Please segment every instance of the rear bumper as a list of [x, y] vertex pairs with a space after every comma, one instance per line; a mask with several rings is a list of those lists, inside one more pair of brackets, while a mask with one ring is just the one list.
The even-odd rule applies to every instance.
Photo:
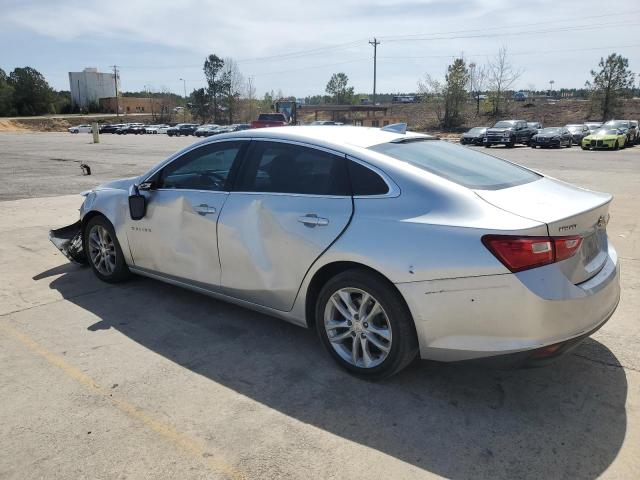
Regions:
[[[620, 295], [618, 262], [615, 250], [610, 248], [606, 264], [594, 277], [579, 285], [572, 284], [555, 264], [516, 274], [495, 275], [397, 284], [413, 315], [419, 340], [421, 358], [442, 361], [458, 361], [521, 353], [523, 358], [530, 356], [543, 347], [567, 342], [587, 336], [606, 322], [616, 309]], [[569, 347], [562, 347], [558, 353]]]

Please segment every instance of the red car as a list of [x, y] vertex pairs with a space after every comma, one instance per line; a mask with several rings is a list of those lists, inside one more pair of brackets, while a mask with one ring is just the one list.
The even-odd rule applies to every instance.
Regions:
[[251, 122], [251, 128], [260, 128], [280, 126], [284, 126], [288, 125], [287, 119], [283, 113], [262, 113], [258, 115], [258, 119]]

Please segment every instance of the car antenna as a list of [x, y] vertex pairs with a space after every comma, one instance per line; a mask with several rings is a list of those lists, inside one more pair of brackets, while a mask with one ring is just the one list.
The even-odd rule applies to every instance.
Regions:
[[394, 123], [396, 124], [392, 124], [382, 127], [381, 130], [395, 133], [406, 134], [407, 127], [407, 123]]

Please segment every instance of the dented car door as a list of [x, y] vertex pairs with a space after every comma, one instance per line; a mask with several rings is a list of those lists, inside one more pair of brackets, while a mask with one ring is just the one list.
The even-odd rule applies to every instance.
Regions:
[[176, 159], [154, 175], [151, 188], [143, 193], [147, 196], [147, 210], [143, 219], [129, 222], [127, 236], [133, 259], [136, 268], [198, 283], [205, 288], [218, 288], [220, 284], [220, 268], [217, 244], [217, 221], [229, 194], [227, 186], [229, 174], [234, 163], [240, 156], [247, 141], [229, 141], [209, 144], [190, 151]]
[[222, 274], [222, 289], [225, 294], [264, 306], [284, 311], [290, 310], [306, 273], [315, 260], [337, 239], [347, 226], [352, 214], [352, 202], [344, 157], [318, 148], [311, 148], [291, 142], [253, 140], [238, 176], [237, 184], [229, 195], [219, 220], [218, 233]]

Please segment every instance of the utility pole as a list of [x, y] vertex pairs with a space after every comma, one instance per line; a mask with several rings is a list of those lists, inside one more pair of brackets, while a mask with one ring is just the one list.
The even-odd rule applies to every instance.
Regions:
[[248, 88], [249, 110], [249, 117], [252, 121], [255, 117], [254, 116], [253, 109], [254, 105], [253, 76], [249, 76], [248, 79]]
[[155, 117], [154, 113], [153, 104], [151, 96], [151, 87], [145, 84], [144, 86], [145, 92], [146, 93], [149, 100], [149, 104], [150, 110], [152, 117], [152, 121], [156, 122], [155, 121]]
[[183, 117], [183, 122], [186, 122], [186, 108], [187, 104], [186, 85], [186, 80], [182, 78], [178, 79], [181, 80], [183, 82], [184, 98]]
[[374, 71], [373, 82], [373, 104], [375, 107], [376, 101], [376, 74], [377, 76], [376, 70], [377, 64], [376, 66], [377, 60], [377, 46], [382, 42], [378, 41], [374, 36], [374, 41], [372, 41], [367, 42], [374, 47], [374, 68], [373, 73]]
[[118, 68], [117, 64], [112, 66], [113, 70], [114, 74], [113, 73], [114, 78], [115, 92], [116, 112], [116, 116], [119, 117], [119, 111], [118, 90]]

